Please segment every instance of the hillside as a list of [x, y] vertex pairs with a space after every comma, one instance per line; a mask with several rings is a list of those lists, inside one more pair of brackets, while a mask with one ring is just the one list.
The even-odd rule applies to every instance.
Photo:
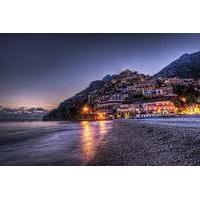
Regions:
[[154, 78], [162, 77], [163, 78], [175, 77], [184, 78], [192, 78], [195, 80], [196, 80], [200, 79], [200, 52], [196, 52], [196, 53], [189, 54], [185, 54], [181, 56], [181, 57], [174, 61], [164, 68], [161, 71], [154, 75]]
[[44, 122], [45, 121], [64, 120], [76, 120], [78, 117], [81, 109], [83, 105], [87, 104], [85, 103], [90, 103], [89, 101], [91, 97], [97, 93], [105, 84], [111, 80], [113, 76], [109, 75], [107, 75], [101, 80], [97, 80], [90, 83], [88, 87], [84, 90], [80, 92], [74, 96], [68, 99], [61, 103], [60, 104], [57, 108], [53, 110], [43, 117]]
[[117, 75], [109, 75], [105, 76], [102, 80], [96, 80], [89, 84], [88, 88], [87, 88], [74, 96], [68, 99], [63, 102], [55, 109], [50, 112], [46, 115], [45, 115], [43, 119], [44, 121], [65, 120], [77, 120], [80, 116], [80, 112], [83, 106], [87, 104], [91, 107], [94, 107], [101, 97], [106, 94], [111, 95], [116, 93], [116, 85], [118, 85], [118, 80], [120, 83], [123, 79], [131, 77], [133, 78], [133, 82], [141, 81], [146, 82], [144, 81], [150, 77], [143, 74], [138, 74], [137, 72], [133, 72], [129, 70], [126, 70]]
[[[68, 99], [61, 103], [58, 107], [47, 114], [42, 119], [46, 121], [63, 120], [75, 120], [80, 119], [80, 112], [84, 105], [88, 105], [92, 108], [100, 102], [110, 98], [114, 95], [115, 96], [120, 96], [125, 95], [127, 87], [136, 87], [136, 90], [141, 90], [142, 84], [149, 82], [150, 86], [154, 82], [158, 84], [156, 79], [160, 77], [165, 78], [175, 77], [198, 80], [200, 79], [200, 52], [190, 54], [185, 54], [170, 64], [152, 77], [148, 76], [149, 75], [140, 74], [135, 71], [126, 70], [116, 75], [109, 75], [105, 76], [102, 80], [98, 80], [91, 82], [87, 88], [74, 96]], [[180, 90], [180, 88], [177, 89], [174, 85], [174, 91], [176, 95], [182, 95], [187, 96], [189, 90], [190, 91], [194, 91], [188, 96], [188, 101], [192, 102], [196, 102], [199, 97], [199, 92], [194, 88], [198, 86], [191, 85], [186, 88]], [[126, 100], [138, 100], [142, 96], [136, 92], [133, 94], [127, 94]], [[181, 91], [188, 91], [183, 94]]]

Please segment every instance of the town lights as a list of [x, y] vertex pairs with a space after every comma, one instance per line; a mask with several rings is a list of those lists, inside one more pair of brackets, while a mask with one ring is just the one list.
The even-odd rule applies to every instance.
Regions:
[[97, 119], [100, 120], [105, 120], [105, 113], [99, 113], [101, 112], [97, 113]]
[[102, 118], [103, 116], [102, 112], [101, 114], [100, 112], [99, 117]]
[[183, 110], [181, 114], [191, 115], [200, 114], [200, 105], [191, 105], [193, 106], [189, 106], [184, 110]]
[[181, 97], [181, 101], [186, 102], [186, 98], [185, 97]]
[[85, 113], [88, 113], [90, 109], [89, 108], [88, 106], [84, 106], [82, 110], [84, 114]]

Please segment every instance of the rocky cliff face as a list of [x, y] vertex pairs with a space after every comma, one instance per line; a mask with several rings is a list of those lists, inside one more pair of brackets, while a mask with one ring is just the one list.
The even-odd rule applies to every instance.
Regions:
[[189, 54], [185, 54], [170, 64], [166, 67], [161, 70], [161, 71], [154, 75], [155, 78], [161, 77], [166, 78], [171, 77], [188, 78], [192, 78], [196, 80], [200, 79], [200, 52], [195, 52], [197, 53]]
[[74, 96], [66, 100], [59, 105], [58, 108], [57, 108], [53, 110], [43, 117], [44, 122], [45, 121], [64, 120], [76, 120], [78, 117], [80, 113], [81, 108], [87, 103], [88, 103], [90, 99], [89, 98], [100, 89], [109, 81], [111, 80], [113, 76], [109, 75], [107, 75], [101, 80], [97, 80], [90, 83], [88, 87], [84, 90], [80, 92]]

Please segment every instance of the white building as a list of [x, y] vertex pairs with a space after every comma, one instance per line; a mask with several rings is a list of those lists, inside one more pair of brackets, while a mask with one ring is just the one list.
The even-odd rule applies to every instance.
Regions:
[[134, 104], [130, 103], [132, 104], [121, 104], [117, 109], [117, 117], [130, 117], [140, 113], [141, 111], [141, 104]]

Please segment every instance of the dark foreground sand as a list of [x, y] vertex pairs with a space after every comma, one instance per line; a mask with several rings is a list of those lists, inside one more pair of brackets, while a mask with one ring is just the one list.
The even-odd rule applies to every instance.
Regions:
[[194, 128], [163, 125], [144, 123], [146, 122], [139, 122], [135, 120], [123, 120], [121, 121], [115, 121], [113, 126], [113, 130], [106, 135], [97, 149], [94, 159], [89, 162], [88, 165], [125, 165], [136, 166], [134, 165], [142, 166], [165, 165], [163, 166], [176, 165], [200, 165], [200, 128], [196, 127]]

